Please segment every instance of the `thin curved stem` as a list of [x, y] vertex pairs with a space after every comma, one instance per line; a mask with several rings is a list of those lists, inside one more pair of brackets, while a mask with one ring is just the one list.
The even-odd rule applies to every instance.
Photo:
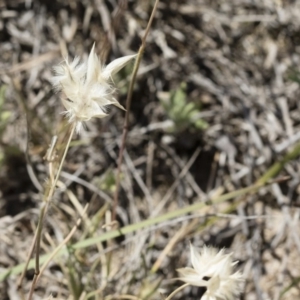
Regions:
[[126, 101], [126, 111], [124, 123], [123, 128], [122, 138], [119, 152], [118, 161], [118, 166], [116, 180], [116, 186], [114, 195], [114, 199], [112, 213], [112, 221], [116, 221], [116, 211], [118, 204], [118, 198], [120, 183], [121, 166], [123, 161], [123, 154], [125, 149], [125, 145], [128, 131], [129, 123], [129, 116], [131, 105], [133, 90], [136, 79], [137, 74], [139, 67], [146, 45], [146, 39], [150, 30], [156, 11], [158, 6], [159, 0], [156, 0], [149, 20], [146, 28], [145, 33], [142, 39], [142, 43], [139, 49], [138, 53], [137, 58], [134, 65], [132, 76], [130, 83]]
[[55, 256], [60, 250], [60, 249], [68, 243], [74, 234], [81, 223], [82, 219], [86, 212], [88, 208], [88, 204], [87, 203], [83, 210], [80, 217], [77, 221], [72, 229], [69, 233], [60, 244], [56, 247], [47, 260], [43, 265], [37, 277], [37, 281], [39, 280], [49, 263]]
[[27, 260], [26, 260], [24, 268], [21, 274], [17, 285], [18, 289], [21, 288], [23, 280], [25, 276], [26, 272], [27, 271], [31, 256], [32, 256], [35, 246], [38, 232], [36, 231], [33, 239], [32, 242], [28, 255]]
[[38, 277], [40, 273], [40, 261], [39, 263], [40, 255], [40, 246], [42, 234], [43, 225], [46, 214], [54, 193], [55, 191], [56, 185], [59, 179], [63, 164], [70, 146], [71, 141], [75, 132], [76, 124], [74, 123], [71, 128], [71, 131], [62, 157], [55, 177], [54, 182], [51, 178], [51, 173], [50, 176], [50, 188], [45, 191], [44, 199], [45, 199], [43, 207], [41, 209], [39, 217], [38, 225], [36, 233], [36, 238], [35, 245], [36, 249], [35, 264], [35, 272], [30, 291], [28, 298], [28, 300], [32, 299], [33, 294]]
[[178, 288], [169, 295], [165, 300], [170, 300], [173, 296], [186, 287], [190, 285], [191, 284], [187, 283], [183, 285]]

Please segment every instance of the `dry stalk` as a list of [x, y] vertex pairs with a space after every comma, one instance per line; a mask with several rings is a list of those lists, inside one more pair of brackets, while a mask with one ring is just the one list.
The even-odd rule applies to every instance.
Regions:
[[66, 237], [56, 248], [51, 254], [49, 258], [47, 260], [43, 265], [38, 276], [37, 277], [37, 281], [39, 280], [49, 263], [55, 256], [60, 250], [63, 246], [67, 244], [76, 231], [78, 227], [81, 223], [82, 219], [83, 219], [86, 212], [88, 208], [88, 204], [86, 204], [82, 212], [80, 217], [70, 232]]
[[121, 167], [123, 160], [123, 155], [125, 148], [126, 140], [128, 131], [129, 123], [129, 116], [131, 105], [133, 90], [137, 74], [139, 67], [146, 45], [146, 39], [150, 30], [156, 11], [158, 6], [159, 0], [156, 0], [149, 20], [146, 28], [145, 33], [142, 39], [142, 42], [137, 55], [137, 58], [134, 65], [132, 76], [130, 83], [126, 101], [126, 111], [123, 129], [121, 144], [119, 152], [118, 161], [118, 166], [116, 180], [116, 187], [114, 195], [114, 199], [112, 213], [112, 221], [116, 221], [116, 209], [118, 205], [118, 197], [120, 185], [120, 179]]
[[[53, 181], [53, 174], [49, 174], [50, 188], [45, 189], [44, 202], [40, 212], [39, 218], [38, 225], [35, 235], [33, 245], [35, 245], [36, 252], [35, 261], [35, 272], [28, 298], [28, 300], [31, 300], [33, 295], [36, 284], [40, 274], [39, 257], [40, 259], [40, 245], [42, 234], [43, 225], [46, 214], [56, 188], [56, 185], [60, 176], [61, 170], [67, 154], [70, 144], [76, 128], [76, 124], [74, 123], [71, 128], [70, 134], [62, 157], [56, 174]], [[28, 261], [25, 266], [23, 273], [24, 275], [27, 269]], [[33, 246], [29, 255], [28, 260], [29, 260], [34, 248]], [[50, 160], [49, 168], [51, 172], [52, 169], [52, 165], [51, 167], [52, 162]], [[20, 279], [20, 285], [22, 282], [23, 276]]]
[[173, 296], [186, 287], [190, 285], [191, 284], [185, 283], [187, 284], [184, 284], [172, 292], [165, 300], [169, 300], [173, 298]]

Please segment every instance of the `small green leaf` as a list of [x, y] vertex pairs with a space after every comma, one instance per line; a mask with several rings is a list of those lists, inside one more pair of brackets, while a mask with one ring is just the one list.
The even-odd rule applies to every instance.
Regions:
[[168, 132], [178, 133], [183, 131], [191, 127], [202, 130], [208, 127], [208, 125], [205, 121], [201, 120], [197, 117], [200, 111], [194, 102], [189, 102], [187, 98], [186, 91], [186, 87], [187, 89], [186, 83], [182, 83], [177, 89], [172, 91], [168, 94], [169, 93], [162, 93], [161, 96], [160, 101], [168, 116], [174, 123], [175, 126], [173, 130], [168, 130]]
[[0, 87], [0, 112], [2, 109], [2, 107], [5, 101], [5, 97], [6, 87], [7, 86], [3, 85]]
[[11, 115], [11, 112], [7, 111], [3, 111], [0, 116], [0, 122], [2, 122], [0, 123], [7, 122]]
[[201, 119], [200, 119], [196, 121], [195, 120], [194, 124], [197, 129], [204, 129], [208, 128], [208, 123]]
[[183, 107], [185, 105], [186, 101], [186, 84], [184, 83], [182, 83], [179, 88], [172, 93], [172, 97], [171, 102], [173, 103], [174, 107]]

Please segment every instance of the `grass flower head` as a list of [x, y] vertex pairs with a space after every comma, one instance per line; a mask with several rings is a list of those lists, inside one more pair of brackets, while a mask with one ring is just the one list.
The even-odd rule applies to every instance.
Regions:
[[106, 106], [110, 105], [114, 105], [122, 109], [124, 109], [114, 97], [114, 93], [115, 89], [112, 82], [112, 76], [120, 70], [131, 60], [136, 56], [134, 55], [125, 56], [115, 60], [106, 66], [102, 65], [98, 57], [95, 53], [95, 44], [90, 53], [87, 61], [80, 63], [78, 56], [70, 63], [67, 59], [61, 64], [54, 68], [55, 75], [52, 79], [52, 83], [56, 91], [61, 92], [62, 102], [66, 109], [65, 113], [69, 119], [70, 122], [76, 122], [76, 131], [79, 132], [82, 126], [82, 122], [87, 121], [94, 117], [101, 118], [107, 116]]
[[202, 287], [206, 287], [206, 291], [201, 299], [204, 300], [230, 300], [235, 298], [233, 297], [241, 292], [240, 283], [243, 281], [242, 276], [239, 272], [233, 272], [234, 267], [237, 263], [237, 261], [233, 262], [230, 254], [224, 254], [224, 250], [217, 251], [217, 249], [204, 246], [200, 253], [190, 244], [191, 260], [193, 268], [182, 268], [177, 271], [182, 275], [179, 279], [191, 285]]

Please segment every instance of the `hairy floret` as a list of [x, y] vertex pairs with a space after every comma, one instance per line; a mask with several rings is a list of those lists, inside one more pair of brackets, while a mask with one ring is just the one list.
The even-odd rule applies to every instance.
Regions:
[[194, 246], [190, 244], [191, 260], [193, 268], [187, 268], [177, 269], [181, 276], [179, 279], [191, 285], [197, 286], [206, 287], [206, 291], [201, 299], [204, 300], [233, 300], [235, 295], [239, 294], [241, 289], [240, 285], [243, 280], [242, 275], [238, 272], [233, 273], [233, 269], [237, 262], [238, 261], [233, 262], [231, 258], [232, 254], [224, 254], [224, 250], [217, 251], [217, 249], [204, 246], [200, 253], [196, 250]]
[[115, 60], [106, 66], [103, 66], [95, 53], [95, 44], [93, 46], [87, 61], [81, 63], [79, 58], [77, 57], [70, 63], [66, 58], [63, 63], [53, 68], [55, 75], [52, 79], [52, 83], [56, 91], [61, 92], [62, 103], [66, 109], [65, 113], [70, 122], [76, 122], [76, 131], [79, 132], [82, 126], [82, 122], [88, 121], [94, 117], [101, 118], [107, 116], [107, 112], [106, 107], [109, 105], [114, 105], [124, 110], [124, 107], [115, 99], [114, 95], [115, 89], [112, 82], [112, 76], [125, 66], [125, 65], [137, 55], [131, 55], [119, 58]]

